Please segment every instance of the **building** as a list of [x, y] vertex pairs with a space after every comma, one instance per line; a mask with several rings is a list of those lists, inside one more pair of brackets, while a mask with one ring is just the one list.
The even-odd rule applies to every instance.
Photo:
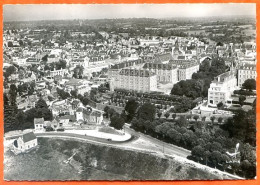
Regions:
[[58, 55], [54, 54], [50, 54], [49, 56], [48, 54], [48, 58], [47, 63], [52, 63], [59, 62], [60, 59]]
[[177, 77], [178, 75], [178, 81], [192, 79], [193, 72], [194, 73], [195, 73], [199, 71], [199, 62], [197, 62], [194, 60], [172, 60], [168, 63], [171, 64], [172, 64], [173, 67], [177, 67], [178, 68], [178, 72]]
[[176, 83], [178, 79], [177, 78], [177, 67], [175, 67], [169, 64], [163, 64], [151, 63], [147, 63], [142, 67], [145, 69], [150, 71], [151, 72], [155, 73], [157, 76], [157, 82], [162, 82], [171, 83], [175, 84]]
[[156, 91], [157, 89], [157, 77], [155, 73], [149, 71], [149, 70], [138, 69], [124, 68], [126, 69], [122, 69], [112, 82], [112, 84], [110, 83], [111, 84], [113, 89], [121, 89], [132, 90], [140, 92], [145, 92]]
[[76, 118], [77, 122], [83, 122], [81, 123], [86, 122], [87, 124], [91, 124], [100, 125], [102, 123], [103, 119], [103, 115], [101, 111], [95, 110], [89, 107], [86, 109], [79, 107], [76, 111]]
[[35, 131], [44, 131], [44, 118], [34, 118], [34, 127]]
[[65, 69], [56, 70], [55, 67], [53, 71], [50, 71], [50, 77], [54, 77], [58, 75], [62, 76], [62, 77], [69, 72], [67, 71], [69, 70]]
[[173, 60], [173, 58], [171, 54], [172, 53], [167, 53], [163, 54], [155, 55], [155, 59], [153, 60], [157, 63], [161, 63], [165, 64], [169, 62], [171, 60]]
[[242, 84], [248, 79], [255, 79], [256, 81], [256, 74], [257, 76], [256, 69], [256, 65], [252, 64], [248, 64], [244, 63], [238, 68], [238, 86], [241, 87], [242, 87]]
[[89, 58], [87, 57], [78, 57], [80, 58], [75, 58], [70, 61], [70, 66], [74, 68], [77, 66], [81, 66], [85, 68], [87, 68], [89, 65]]
[[38, 144], [37, 139], [34, 133], [33, 132], [29, 132], [29, 133], [24, 134], [16, 140], [15, 140], [13, 144], [14, 150], [17, 153], [25, 152], [26, 151], [37, 146]]
[[139, 65], [143, 63], [143, 60], [139, 59], [140, 60], [134, 60], [122, 62], [121, 63], [110, 66], [109, 70], [108, 71], [108, 78], [110, 79], [115, 78], [120, 74], [118, 73], [122, 70], [121, 69], [133, 66]]
[[236, 88], [237, 80], [233, 71], [229, 71], [227, 72], [222, 74], [214, 78], [215, 79], [211, 82], [210, 87], [208, 90], [208, 105], [211, 106], [216, 107], [218, 103], [222, 102], [223, 103], [225, 104], [229, 102], [233, 93], [233, 92]]
[[27, 58], [26, 61], [26, 65], [39, 65], [40, 64], [40, 60], [38, 60], [35, 58]]
[[140, 39], [139, 42], [140, 42], [140, 46], [148, 46], [155, 45], [159, 45], [160, 41], [157, 39]]
[[89, 82], [87, 80], [79, 79], [70, 79], [69, 81], [65, 82], [65, 89], [68, 93], [69, 92], [72, 90], [77, 90], [77, 93], [80, 94], [84, 95], [84, 93], [89, 92], [91, 89], [90, 85], [89, 87]]
[[26, 65], [26, 60], [28, 59], [24, 58], [13, 57], [13, 62], [20, 66]]

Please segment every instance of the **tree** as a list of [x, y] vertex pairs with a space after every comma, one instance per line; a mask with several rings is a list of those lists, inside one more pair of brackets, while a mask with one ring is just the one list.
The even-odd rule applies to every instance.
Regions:
[[96, 89], [91, 89], [90, 94], [89, 96], [91, 100], [96, 101], [96, 99], [98, 95], [98, 90]]
[[111, 108], [108, 110], [108, 114], [111, 120], [112, 116], [117, 112], [112, 108]]
[[210, 158], [214, 165], [216, 167], [218, 163], [222, 160], [222, 154], [218, 151], [213, 151], [210, 156]]
[[161, 118], [162, 114], [162, 112], [160, 110], [157, 114], [158, 118]]
[[222, 129], [228, 131], [230, 136], [240, 140], [243, 142], [247, 142], [251, 144], [253, 146], [255, 146], [255, 142], [256, 124], [256, 114], [254, 110], [246, 112], [242, 110], [237, 110], [234, 115], [233, 118], [228, 118], [223, 125], [220, 126]]
[[246, 100], [246, 97], [244, 95], [240, 95], [239, 98], [239, 104], [242, 106], [243, 105], [245, 100]]
[[169, 112], [166, 112], [164, 115], [166, 119], [170, 116]]
[[9, 47], [13, 47], [13, 42], [12, 41], [8, 41], [7, 46]]
[[198, 122], [196, 121], [200, 118], [199, 117], [198, 115], [194, 115], [193, 118], [196, 122]]
[[196, 140], [197, 142], [197, 136], [192, 132], [194, 131], [188, 130], [183, 134], [183, 141], [185, 145], [188, 149], [192, 149], [192, 148], [196, 143], [197, 145]]
[[173, 127], [172, 123], [168, 122], [165, 122], [161, 124], [156, 126], [155, 131], [163, 136], [169, 135], [166, 133]]
[[211, 116], [210, 119], [212, 121], [212, 125], [214, 123], [215, 117], [216, 116]]
[[246, 90], [251, 91], [256, 89], [256, 83], [255, 79], [249, 79], [245, 80], [245, 81], [242, 85], [242, 89], [248, 89]]
[[185, 116], [187, 117], [186, 118], [189, 120], [190, 120], [192, 116], [189, 114]]
[[179, 145], [182, 137], [183, 136], [174, 129], [175, 128], [172, 128], [168, 129], [167, 133], [166, 131], [167, 136], [171, 138], [173, 143], [177, 144], [178, 145]]
[[175, 120], [176, 116], [176, 114], [174, 113], [172, 113], [172, 119]]
[[9, 99], [7, 93], [4, 92], [4, 97], [3, 95], [4, 99], [4, 106], [10, 105], [9, 104]]
[[109, 113], [110, 106], [109, 108], [109, 106], [105, 106], [104, 109], [105, 114], [108, 119]]
[[83, 66], [76, 66], [73, 71], [74, 72], [73, 75], [74, 78], [82, 78], [83, 74], [83, 70], [84, 70]]
[[66, 69], [66, 61], [64, 60], [58, 60], [60, 61], [56, 63], [56, 68], [57, 70], [62, 69]]
[[8, 67], [7, 67], [4, 73], [5, 78], [9, 78], [8, 77], [16, 72], [16, 68], [14, 66], [10, 66]]
[[25, 116], [24, 112], [20, 110], [20, 112], [19, 110], [16, 116], [16, 123], [15, 128], [18, 129], [24, 129]]
[[208, 59], [204, 59], [206, 60], [203, 60], [199, 68], [199, 71], [204, 72], [208, 72], [210, 68], [210, 61]]
[[125, 122], [125, 120], [117, 113], [115, 114], [111, 117], [111, 119], [110, 126], [116, 128], [114, 129], [121, 130], [122, 129]]
[[72, 97], [77, 98], [77, 90], [71, 90], [70, 94], [71, 94]]
[[28, 95], [32, 95], [34, 93], [36, 84], [34, 83], [36, 82], [31, 82], [28, 88]]
[[202, 159], [204, 151], [204, 148], [201, 146], [200, 145], [193, 147], [193, 149], [191, 151], [191, 155], [197, 160], [195, 161], [200, 161]]
[[206, 166], [208, 164], [208, 160], [211, 154], [212, 153], [207, 150], [205, 151], [204, 149], [203, 155], [205, 160]]
[[16, 105], [17, 90], [17, 88], [15, 84], [11, 84], [10, 87], [9, 94], [9, 98], [11, 105]]
[[49, 96], [47, 97], [49, 101], [53, 101], [55, 99], [51, 96]]
[[220, 102], [217, 104], [217, 108], [220, 109], [224, 106], [223, 102]]
[[219, 124], [222, 123], [223, 119], [224, 118], [220, 117], [219, 116], [218, 121]]
[[129, 122], [131, 121], [136, 113], [136, 111], [139, 105], [138, 102], [134, 99], [136, 98], [131, 97], [133, 98], [130, 98], [127, 102], [125, 106], [125, 110], [127, 115], [127, 120], [125, 121]]
[[222, 42], [218, 42], [216, 46], [223, 46], [223, 43]]
[[68, 98], [69, 96], [70, 98], [70, 94], [67, 92], [66, 92], [62, 89], [57, 88], [57, 93], [60, 97], [62, 100], [63, 98], [63, 100]]
[[45, 100], [44, 100], [41, 98], [36, 102], [35, 107], [36, 109], [47, 108], [48, 108], [47, 104], [46, 104]]
[[90, 101], [87, 97], [83, 97], [81, 101], [84, 106], [88, 105]]
[[42, 57], [42, 61], [45, 62], [49, 61], [48, 60], [48, 55], [46, 55]]
[[153, 121], [155, 117], [156, 111], [156, 107], [150, 103], [145, 103], [138, 109], [137, 116], [140, 119]]
[[178, 120], [176, 121], [176, 125], [178, 125], [180, 127], [187, 127], [188, 123], [188, 122], [185, 116], [181, 115], [183, 116], [180, 116]]

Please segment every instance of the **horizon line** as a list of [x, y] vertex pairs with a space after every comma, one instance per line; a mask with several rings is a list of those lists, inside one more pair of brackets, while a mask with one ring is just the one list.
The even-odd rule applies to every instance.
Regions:
[[30, 22], [47, 21], [62, 21], [85, 20], [110, 20], [135, 19], [153, 19], [157, 20], [166, 19], [195, 19], [212, 18], [218, 18], [235, 17], [240, 17], [255, 18], [256, 20], [256, 16], [254, 15], [246, 14], [242, 14], [240, 15], [218, 15], [204, 16], [194, 17], [190, 16], [178, 17], [163, 17], [159, 18], [153, 17], [128, 17], [110, 18], [77, 18], [69, 19], [71, 18], [59, 19], [42, 19], [32, 20], [3, 20], [3, 23], [14, 22]]

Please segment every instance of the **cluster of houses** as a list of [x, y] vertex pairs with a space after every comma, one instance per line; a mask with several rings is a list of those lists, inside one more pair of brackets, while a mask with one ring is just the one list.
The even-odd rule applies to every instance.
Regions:
[[[239, 44], [225, 44], [219, 45], [215, 43], [206, 43], [195, 37], [190, 36], [186, 37], [170, 36], [172, 37], [150, 36], [148, 35], [144, 36], [130, 37], [129, 33], [110, 33], [103, 31], [97, 32], [103, 39], [96, 39], [97, 33], [92, 32], [88, 33], [83, 31], [71, 30], [67, 32], [73, 39], [67, 40], [61, 43], [59, 39], [64, 33], [60, 31], [48, 31], [45, 29], [22, 29], [20, 30], [5, 30], [3, 35], [4, 63], [4, 71], [11, 66], [15, 66], [16, 72], [8, 77], [7, 81], [14, 84], [18, 87], [24, 84], [34, 87], [32, 93], [22, 92], [17, 98], [17, 104], [19, 109], [26, 110], [34, 107], [40, 96], [45, 100], [55, 119], [50, 121], [39, 118], [34, 119], [35, 132], [40, 132], [48, 130], [58, 130], [88, 127], [102, 125], [103, 121], [103, 111], [89, 106], [85, 107], [78, 99], [69, 99], [61, 100], [57, 91], [62, 90], [70, 94], [74, 91], [83, 96], [90, 93], [92, 89], [96, 89], [101, 85], [109, 83], [110, 91], [117, 89], [135, 90], [141, 92], [150, 92], [157, 91], [161, 84], [170, 84], [171, 87], [179, 81], [192, 79], [192, 75], [199, 71], [200, 64], [207, 58], [209, 62], [214, 57], [223, 57], [230, 70], [225, 73], [218, 76], [213, 80], [208, 91], [208, 105], [216, 107], [219, 102], [227, 104], [232, 104], [232, 95], [234, 90], [241, 87], [245, 80], [250, 79], [256, 79], [256, 42], [246, 42]], [[18, 139], [14, 145], [21, 150], [38, 144], [34, 140], [33, 134], [28, 134], [23, 137]], [[46, 34], [47, 32], [51, 38], [48, 42], [43, 39], [39, 39], [41, 34]], [[92, 43], [83, 40], [79, 42], [79, 38], [94, 38]], [[63, 62], [65, 65], [57, 67], [57, 64], [61, 65]], [[7, 86], [4, 91], [9, 91]]]
[[59, 117], [58, 117], [51, 121], [44, 120], [44, 118], [34, 118], [34, 132], [25, 133], [20, 137], [13, 142], [13, 150], [16, 154], [29, 151], [34, 148], [37, 147], [38, 143], [36, 138], [35, 133], [39, 133], [53, 131], [57, 131], [57, 132], [66, 130], [77, 129], [94, 129], [96, 128], [104, 125], [103, 120], [103, 114], [101, 111], [94, 109], [90, 107], [84, 108], [86, 107], [77, 107], [75, 114], [71, 115], [66, 115]]

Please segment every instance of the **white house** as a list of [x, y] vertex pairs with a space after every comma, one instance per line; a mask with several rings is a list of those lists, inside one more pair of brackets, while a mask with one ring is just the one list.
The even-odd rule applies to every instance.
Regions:
[[103, 116], [102, 112], [97, 110], [90, 107], [86, 108], [88, 109], [82, 108], [81, 107], [76, 110], [76, 118], [77, 122], [82, 122], [84, 121], [88, 123], [86, 124], [90, 124], [99, 125], [101, 124], [103, 120]]
[[38, 144], [37, 139], [34, 133], [33, 132], [29, 132], [29, 133], [24, 134], [16, 140], [15, 140], [13, 144], [14, 150], [17, 153], [25, 152], [26, 151], [37, 146]]
[[44, 124], [44, 118], [34, 118], [34, 125], [35, 131], [44, 131], [44, 126], [43, 128]]
[[208, 90], [208, 105], [215, 107], [217, 106], [217, 104], [221, 102], [225, 104], [226, 103], [228, 103], [228, 101], [236, 88], [237, 80], [233, 71], [228, 71], [214, 78], [215, 79], [211, 82], [210, 87]]

